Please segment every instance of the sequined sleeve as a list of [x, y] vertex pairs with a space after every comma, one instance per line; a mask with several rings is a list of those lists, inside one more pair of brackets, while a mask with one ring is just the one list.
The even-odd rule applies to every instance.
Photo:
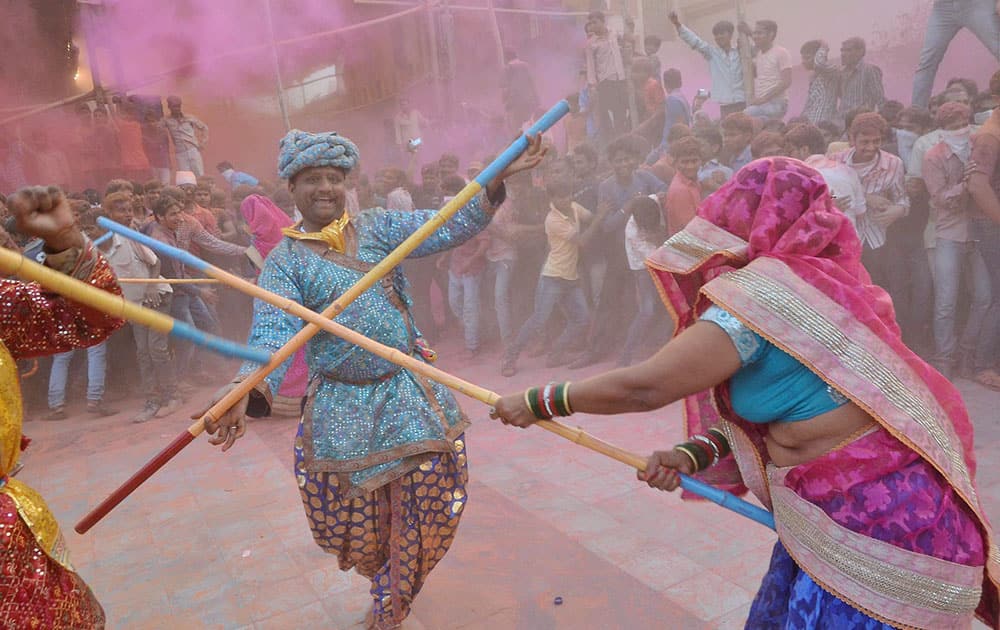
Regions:
[[[488, 226], [492, 218], [495, 207], [487, 197], [486, 191], [482, 191], [420, 245], [409, 257], [413, 258], [427, 256], [456, 247], [470, 239]], [[412, 212], [388, 211], [376, 211], [370, 229], [373, 236], [387, 252], [395, 248], [436, 214], [437, 210], [416, 210]], [[496, 204], [503, 203], [501, 198]]]
[[[14, 357], [18, 359], [60, 353], [75, 348], [92, 346], [102, 341], [123, 325], [123, 321], [44, 290], [39, 284], [0, 278], [0, 339]], [[121, 291], [114, 273], [105, 258], [88, 246], [87, 252], [71, 262], [70, 274], [100, 289], [119, 295]]]
[[[273, 354], [303, 327], [303, 321], [279, 308], [255, 299], [253, 322], [248, 340], [248, 345], [255, 348], [262, 348]], [[258, 282], [260, 287], [302, 305], [303, 298], [295, 277], [289, 270], [296, 268], [292, 260], [288, 259], [289, 254], [284, 248], [274, 250], [267, 260]], [[272, 392], [277, 392], [291, 362], [290, 358], [269, 374], [258, 390], [267, 400]], [[261, 366], [256, 363], [248, 362], [243, 364], [236, 379], [240, 381]]]
[[743, 366], [753, 363], [759, 359], [767, 344], [767, 340], [748, 328], [730, 313], [716, 305], [712, 305], [705, 312], [700, 319], [714, 323], [723, 329], [731, 339], [738, 352]]

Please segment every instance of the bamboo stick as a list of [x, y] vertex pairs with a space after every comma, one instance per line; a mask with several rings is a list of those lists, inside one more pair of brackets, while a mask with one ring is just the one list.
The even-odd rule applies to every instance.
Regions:
[[235, 343], [230, 340], [205, 333], [186, 323], [176, 320], [165, 314], [128, 301], [123, 296], [114, 294], [25, 258], [20, 253], [0, 247], [0, 271], [6, 274], [15, 275], [27, 281], [36, 282], [48, 290], [118, 319], [122, 319], [190, 341], [224, 355], [262, 363], [268, 361], [268, 354], [262, 350]]
[[[393, 363], [491, 406], [500, 398], [498, 394], [453, 375], [398, 350], [385, 345], [310, 310], [298, 303], [268, 291], [239, 277], [200, 261], [199, 270], [234, 288], [294, 315], [325, 331], [335, 335]], [[75, 526], [78, 533], [85, 533], [115, 506], [205, 429], [205, 417], [203, 416]], [[573, 428], [554, 420], [540, 420], [538, 426], [561, 437], [641, 471], [646, 469], [646, 459], [603, 441], [577, 428]], [[724, 492], [702, 484], [703, 488], [694, 484], [701, 483], [682, 476], [682, 484], [686, 489], [765, 524], [756, 512], [766, 512]], [[108, 222], [104, 227], [139, 241], [165, 256], [182, 257], [191, 255], [119, 225]], [[211, 409], [219, 407], [240, 388], [236, 387]], [[291, 344], [287, 344], [272, 357], [272, 362], [281, 362], [279, 355]]]
[[119, 284], [211, 284], [219, 283], [219, 280], [212, 278], [183, 278], [179, 279], [175, 278], [118, 278]]
[[[288, 359], [321, 329], [319, 325], [309, 323], [272, 355], [270, 361], [233, 388], [210, 408], [204, 415], [93, 510], [75, 526], [75, 530], [82, 535], [204, 430], [206, 418], [217, 419], [243, 398], [270, 373]], [[329, 320], [338, 315], [354, 300], [389, 272], [517, 158], [528, 147], [527, 136], [523, 134], [504, 151], [424, 225], [415, 232], [321, 313], [322, 319]], [[528, 130], [527, 134], [534, 135], [545, 132], [570, 111], [567, 101], [561, 101], [544, 115]], [[211, 266], [188, 252], [171, 248], [176, 258], [188, 266], [214, 277], [208, 270]], [[102, 217], [97, 222], [106, 229], [122, 233], [122, 227]], [[295, 303], [285, 299], [279, 307], [292, 309]]]

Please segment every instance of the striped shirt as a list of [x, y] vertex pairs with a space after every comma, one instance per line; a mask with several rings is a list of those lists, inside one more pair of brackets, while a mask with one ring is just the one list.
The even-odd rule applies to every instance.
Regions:
[[844, 68], [841, 72], [840, 95], [840, 113], [844, 114], [859, 107], [869, 107], [876, 112], [885, 100], [881, 68], [863, 61], [852, 69]]
[[[868, 163], [854, 163], [854, 148], [830, 157], [851, 167], [857, 172], [866, 195], [877, 195], [887, 198], [891, 204], [903, 206], [909, 210], [909, 200], [905, 190], [904, 165], [899, 157], [882, 150], [874, 160]], [[871, 216], [878, 213], [870, 207], [868, 212], [859, 216], [857, 222], [857, 230], [863, 245], [875, 250], [885, 244], [886, 229], [876, 224]]]
[[840, 75], [837, 68], [828, 63], [828, 49], [825, 45], [818, 49], [814, 57], [815, 68], [810, 79], [807, 98], [802, 114], [814, 125], [822, 121], [831, 121], [836, 118], [839, 89]]

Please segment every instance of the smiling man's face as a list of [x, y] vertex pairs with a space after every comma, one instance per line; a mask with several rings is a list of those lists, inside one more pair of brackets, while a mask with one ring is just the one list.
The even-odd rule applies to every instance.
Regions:
[[344, 211], [346, 189], [345, 185], [346, 175], [342, 169], [328, 166], [304, 168], [289, 183], [289, 189], [303, 218], [303, 227], [308, 231], [317, 231], [341, 217]]

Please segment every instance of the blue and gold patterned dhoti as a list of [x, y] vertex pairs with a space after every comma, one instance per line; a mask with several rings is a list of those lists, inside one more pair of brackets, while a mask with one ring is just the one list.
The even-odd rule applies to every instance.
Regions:
[[373, 611], [376, 627], [397, 625], [408, 614], [410, 605], [429, 573], [443, 557], [453, 541], [466, 500], [467, 463], [463, 433], [454, 442], [455, 452], [433, 454], [414, 470], [369, 493], [347, 499], [335, 472], [304, 472], [304, 453], [301, 445], [302, 427], [300, 422], [294, 450], [297, 480], [307, 519], [316, 543], [327, 552], [337, 556], [341, 570], [355, 569], [372, 582]]

